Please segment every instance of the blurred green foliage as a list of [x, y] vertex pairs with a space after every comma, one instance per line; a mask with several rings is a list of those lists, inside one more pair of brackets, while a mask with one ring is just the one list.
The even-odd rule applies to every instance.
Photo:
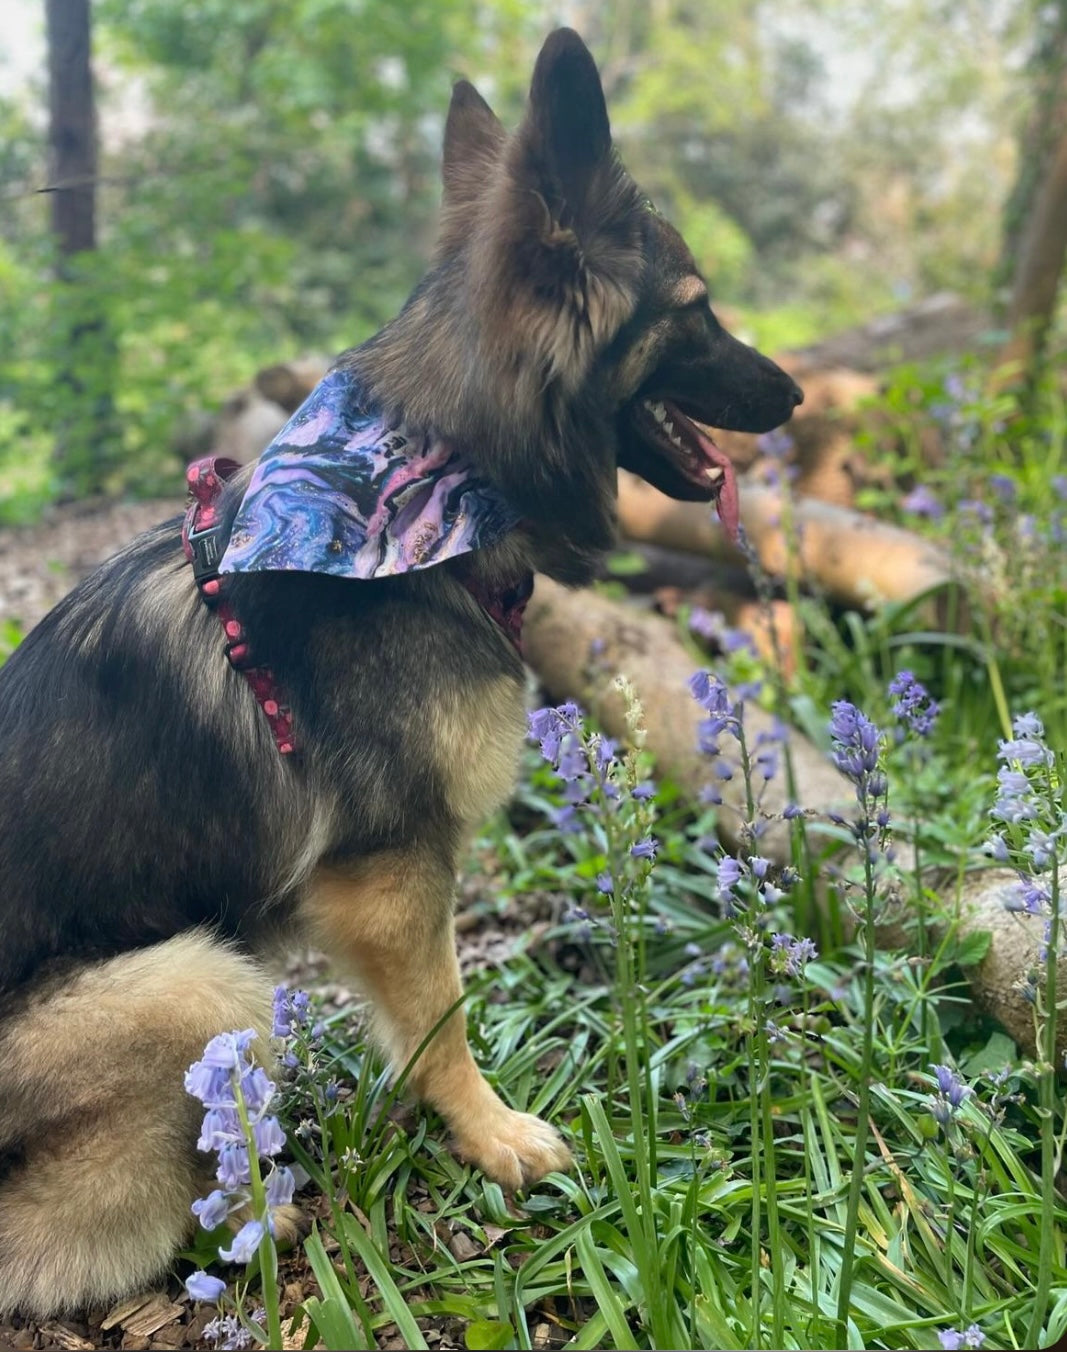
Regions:
[[589, 0], [556, 12], [519, 0], [182, 0], [97, 0], [92, 10], [102, 142], [98, 211], [100, 248], [64, 289], [52, 282], [45, 197], [33, 191], [47, 181], [42, 92], [0, 100], [0, 509], [23, 516], [55, 490], [46, 452], [57, 427], [74, 415], [58, 382], [75, 312], [96, 307], [116, 348], [100, 343], [98, 379], [114, 385], [118, 445], [106, 463], [86, 467], [85, 486], [153, 492], [176, 481], [175, 431], [194, 411], [215, 407], [261, 365], [307, 351], [330, 353], [364, 338], [395, 312], [422, 269], [433, 238], [441, 133], [452, 78], [472, 77], [507, 124], [517, 120], [538, 43], [558, 20], [580, 28], [601, 64], [617, 140], [641, 184], [685, 233], [721, 302], [767, 345], [797, 343], [943, 285], [986, 299], [1000, 238], [999, 211], [1012, 182], [1016, 107], [1027, 94], [1025, 57], [1036, 40], [1037, 0], [997, 0], [989, 5], [843, 0]]

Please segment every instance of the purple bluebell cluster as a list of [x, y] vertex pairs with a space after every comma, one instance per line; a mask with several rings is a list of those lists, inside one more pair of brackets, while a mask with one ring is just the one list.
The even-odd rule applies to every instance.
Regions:
[[[737, 767], [723, 754], [722, 737], [730, 737], [741, 744], [745, 701], [758, 697], [761, 687], [758, 681], [742, 682], [731, 688], [715, 673], [704, 669], [696, 672], [689, 680], [690, 693], [707, 715], [698, 725], [698, 743], [700, 751], [712, 758], [711, 772], [717, 781], [726, 782], [734, 777]], [[756, 787], [760, 792], [777, 773], [781, 746], [786, 736], [784, 725], [776, 718], [769, 729], [764, 729], [756, 736], [748, 764], [740, 767], [761, 782]], [[712, 783], [701, 792], [701, 801], [714, 805], [722, 804], [722, 794]]]
[[1046, 741], [1043, 723], [1030, 711], [1014, 717], [1011, 738], [1000, 741], [997, 796], [989, 815], [999, 828], [990, 835], [985, 849], [995, 860], [1014, 867], [1020, 880], [1009, 905], [1012, 910], [1049, 918], [1052, 903], [1053, 865], [1067, 862], [1067, 818], [1061, 781], [1053, 774], [1055, 756]]
[[709, 610], [696, 605], [690, 612], [688, 620], [690, 631], [714, 644], [727, 656], [740, 652], [756, 653], [755, 644], [751, 635], [744, 630], [728, 626], [722, 612]]
[[[562, 833], [576, 834], [588, 828], [592, 839], [615, 844], [607, 849], [606, 867], [600, 867], [594, 877], [595, 894], [610, 899], [613, 907], [624, 902], [634, 885], [647, 877], [657, 858], [660, 843], [652, 833], [656, 787], [652, 781], [640, 779], [636, 755], [623, 751], [615, 739], [586, 728], [582, 711], [573, 701], [532, 711], [528, 717], [529, 737], [538, 742], [542, 756], [562, 780], [562, 805], [548, 809], [549, 818]], [[581, 907], [571, 906], [564, 918], [578, 923], [578, 937], [589, 938], [595, 927], [612, 927]], [[627, 722], [639, 708], [634, 702]], [[642, 734], [636, 730], [635, 737], [638, 743]]]
[[948, 1065], [937, 1064], [932, 1067], [938, 1091], [931, 1101], [930, 1111], [941, 1126], [947, 1128], [960, 1109], [966, 1097], [973, 1092]]
[[280, 985], [274, 989], [272, 1015], [272, 1036], [286, 1039], [298, 1028], [308, 1021], [310, 1010], [310, 996], [302, 990], [292, 991]]
[[901, 506], [905, 511], [917, 516], [924, 517], [930, 520], [938, 520], [945, 515], [945, 507], [929, 487], [923, 484], [918, 484], [901, 499]]
[[937, 702], [932, 699], [924, 685], [916, 679], [911, 671], [905, 669], [898, 673], [889, 684], [888, 693], [894, 698], [893, 713], [905, 730], [922, 739], [928, 738], [934, 730], [940, 710]]
[[774, 973], [798, 978], [803, 976], [808, 962], [817, 959], [818, 951], [813, 941], [809, 938], [798, 939], [787, 933], [776, 933], [772, 935], [770, 961], [771, 969]]
[[[287, 1142], [277, 1116], [270, 1112], [277, 1088], [262, 1066], [252, 1061], [251, 1045], [257, 1035], [253, 1029], [221, 1033], [208, 1043], [201, 1059], [190, 1066], [184, 1081], [186, 1090], [203, 1104], [206, 1110], [197, 1144], [200, 1151], [217, 1153], [216, 1177], [220, 1186], [192, 1204], [192, 1210], [203, 1228], [210, 1231], [226, 1223], [235, 1212], [246, 1211], [252, 1203], [253, 1150], [258, 1172], [261, 1164], [269, 1168], [265, 1178], [265, 1203], [261, 1214], [250, 1217], [236, 1232], [229, 1246], [218, 1249], [223, 1262], [249, 1263], [267, 1234], [273, 1235], [275, 1209], [290, 1204], [296, 1184], [291, 1168], [276, 1162]], [[195, 1272], [187, 1281], [187, 1291], [193, 1299], [218, 1300], [226, 1284], [203, 1272]], [[297, 997], [279, 989], [275, 993], [274, 1029], [291, 1031]]]
[[[580, 808], [587, 806], [598, 792], [604, 801], [613, 802], [619, 799], [620, 791], [611, 773], [618, 751], [618, 742], [597, 732], [586, 737], [581, 709], [572, 701], [556, 707], [544, 707], [528, 715], [529, 736], [539, 743], [542, 756], [556, 771], [563, 784], [563, 805], [550, 811], [550, 819], [561, 832], [575, 834], [581, 830]], [[636, 801], [646, 801], [654, 795], [654, 785], [640, 784], [633, 789], [631, 795]]]
[[[738, 897], [743, 894], [751, 898], [761, 908], [773, 907], [786, 897], [786, 891], [770, 878], [771, 862], [762, 856], [754, 855], [741, 859], [724, 854], [718, 861], [717, 876], [719, 897], [730, 913], [736, 912]], [[790, 886], [793, 879], [790, 870], [782, 870], [777, 876], [777, 881]]]
[[887, 806], [888, 780], [881, 766], [882, 734], [878, 727], [852, 703], [841, 699], [832, 704], [830, 728], [833, 761], [840, 772], [852, 782], [861, 811], [861, 819], [852, 825], [858, 841], [870, 841], [873, 827], [884, 832], [890, 823]]
[[939, 1343], [940, 1347], [948, 1352], [957, 1352], [961, 1349], [977, 1349], [983, 1346], [986, 1337], [977, 1324], [972, 1323], [966, 1330], [947, 1329], [938, 1332]]
[[[222, 1352], [232, 1352], [253, 1347], [256, 1341], [251, 1331], [242, 1324], [238, 1316], [234, 1314], [226, 1314], [215, 1318], [204, 1327], [201, 1335], [205, 1342]], [[253, 1319], [262, 1320], [265, 1314], [261, 1309], [253, 1312]]]
[[757, 439], [758, 448], [767, 461], [762, 472], [763, 481], [770, 487], [777, 487], [784, 477], [788, 481], [794, 481], [798, 474], [798, 468], [791, 460], [796, 447], [793, 438], [783, 429], [777, 429], [771, 432], [760, 435]]

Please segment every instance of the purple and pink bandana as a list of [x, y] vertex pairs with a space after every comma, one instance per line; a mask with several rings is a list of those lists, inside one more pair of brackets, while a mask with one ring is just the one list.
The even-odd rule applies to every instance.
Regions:
[[389, 427], [382, 416], [367, 407], [361, 390], [351, 373], [334, 369], [320, 383], [261, 455], [235, 518], [219, 573], [273, 570], [318, 572], [356, 579], [370, 579], [426, 568], [496, 542], [515, 525], [519, 518], [492, 484], [448, 444], [428, 434], [410, 434], [404, 426]]

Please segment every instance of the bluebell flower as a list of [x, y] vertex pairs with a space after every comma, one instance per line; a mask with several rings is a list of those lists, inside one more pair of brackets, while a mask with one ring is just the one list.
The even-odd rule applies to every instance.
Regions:
[[1043, 744], [1039, 737], [1019, 737], [1009, 740], [1001, 740], [998, 745], [998, 757], [1008, 764], [1017, 764], [1024, 767], [1047, 766], [1052, 764], [1053, 758], [1051, 750]]
[[565, 804], [561, 807], [548, 809], [548, 816], [557, 830], [564, 834], [575, 834], [581, 831], [581, 821], [573, 804]]
[[1016, 909], [1024, 911], [1029, 915], [1039, 916], [1047, 913], [1051, 905], [1051, 890], [1033, 879], [1022, 879], [1015, 889], [1019, 904], [1016, 908], [1009, 905], [1009, 909]]
[[280, 1166], [272, 1171], [266, 1182], [266, 1195], [269, 1206], [273, 1208], [289, 1205], [292, 1201], [295, 1190], [295, 1177], [291, 1169], [286, 1166]]
[[236, 1108], [226, 1105], [209, 1108], [203, 1120], [200, 1137], [197, 1142], [197, 1148], [204, 1152], [221, 1150], [225, 1145], [244, 1140]]
[[711, 612], [700, 606], [694, 606], [690, 612], [688, 622], [691, 631], [708, 640], [715, 640], [723, 627], [723, 616], [719, 613]]
[[238, 1070], [256, 1034], [254, 1028], [240, 1031], [226, 1032], [213, 1037], [206, 1046], [200, 1062], [207, 1066], [227, 1070]]
[[292, 1029], [293, 1015], [290, 993], [285, 986], [277, 985], [273, 993], [272, 1020], [272, 1035], [278, 1037], [288, 1037]]
[[227, 1262], [248, 1264], [256, 1254], [266, 1232], [264, 1225], [258, 1220], [253, 1219], [245, 1223], [237, 1233], [229, 1249], [219, 1249], [219, 1257]]
[[761, 452], [773, 460], [780, 461], [784, 460], [795, 448], [795, 443], [792, 437], [781, 428], [770, 432], [761, 434], [757, 438], [757, 445]]
[[276, 1116], [268, 1116], [253, 1122], [252, 1127], [257, 1153], [264, 1158], [276, 1155], [285, 1148], [285, 1136]]
[[187, 1092], [206, 1106], [224, 1104], [228, 1101], [230, 1093], [228, 1070], [218, 1067], [212, 1066], [200, 1061], [191, 1066], [184, 1076], [184, 1086]]
[[215, 1229], [225, 1221], [229, 1213], [229, 1200], [226, 1194], [220, 1189], [215, 1189], [205, 1198], [194, 1201], [191, 1208], [193, 1214], [197, 1216], [202, 1227], [209, 1231]]
[[190, 1275], [185, 1282], [186, 1290], [191, 1300], [211, 1302], [217, 1301], [226, 1288], [226, 1282], [199, 1269]]
[[655, 838], [649, 837], [633, 845], [630, 850], [631, 857], [640, 859], [655, 860], [658, 842]]
[[1030, 856], [1033, 867], [1037, 872], [1041, 872], [1049, 867], [1055, 855], [1057, 843], [1062, 831], [1047, 832], [1034, 827], [1030, 832], [1023, 849]]
[[595, 882], [597, 891], [604, 895], [611, 895], [614, 890], [614, 883], [610, 871], [605, 870], [597, 874]]
[[967, 1094], [971, 1092], [962, 1082], [951, 1068], [943, 1064], [937, 1064], [932, 1067], [939, 1091], [949, 1102], [955, 1108], [959, 1108]]
[[656, 784], [652, 781], [645, 781], [636, 785], [631, 792], [631, 797], [638, 801], [646, 801], [655, 797], [656, 791]]
[[741, 863], [735, 858], [731, 856], [724, 856], [719, 860], [717, 873], [720, 895], [732, 888], [740, 881], [744, 873]]
[[227, 1144], [218, 1153], [218, 1162], [216, 1177], [226, 1191], [235, 1192], [251, 1183], [251, 1174], [247, 1147], [243, 1144]]
[[241, 1078], [241, 1089], [250, 1115], [255, 1116], [263, 1112], [275, 1093], [276, 1085], [268, 1077], [262, 1067], [257, 1065], [248, 1070]]

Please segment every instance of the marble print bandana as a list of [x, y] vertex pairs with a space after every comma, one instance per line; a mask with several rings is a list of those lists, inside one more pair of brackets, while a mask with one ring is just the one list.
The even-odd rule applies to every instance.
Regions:
[[336, 369], [324, 378], [260, 457], [236, 516], [219, 571], [225, 573], [273, 570], [319, 572], [356, 579], [370, 579], [429, 567], [495, 542], [514, 526], [518, 518], [497, 490], [448, 444], [426, 434], [410, 435], [404, 427], [389, 427], [380, 415], [368, 407], [352, 374]]

